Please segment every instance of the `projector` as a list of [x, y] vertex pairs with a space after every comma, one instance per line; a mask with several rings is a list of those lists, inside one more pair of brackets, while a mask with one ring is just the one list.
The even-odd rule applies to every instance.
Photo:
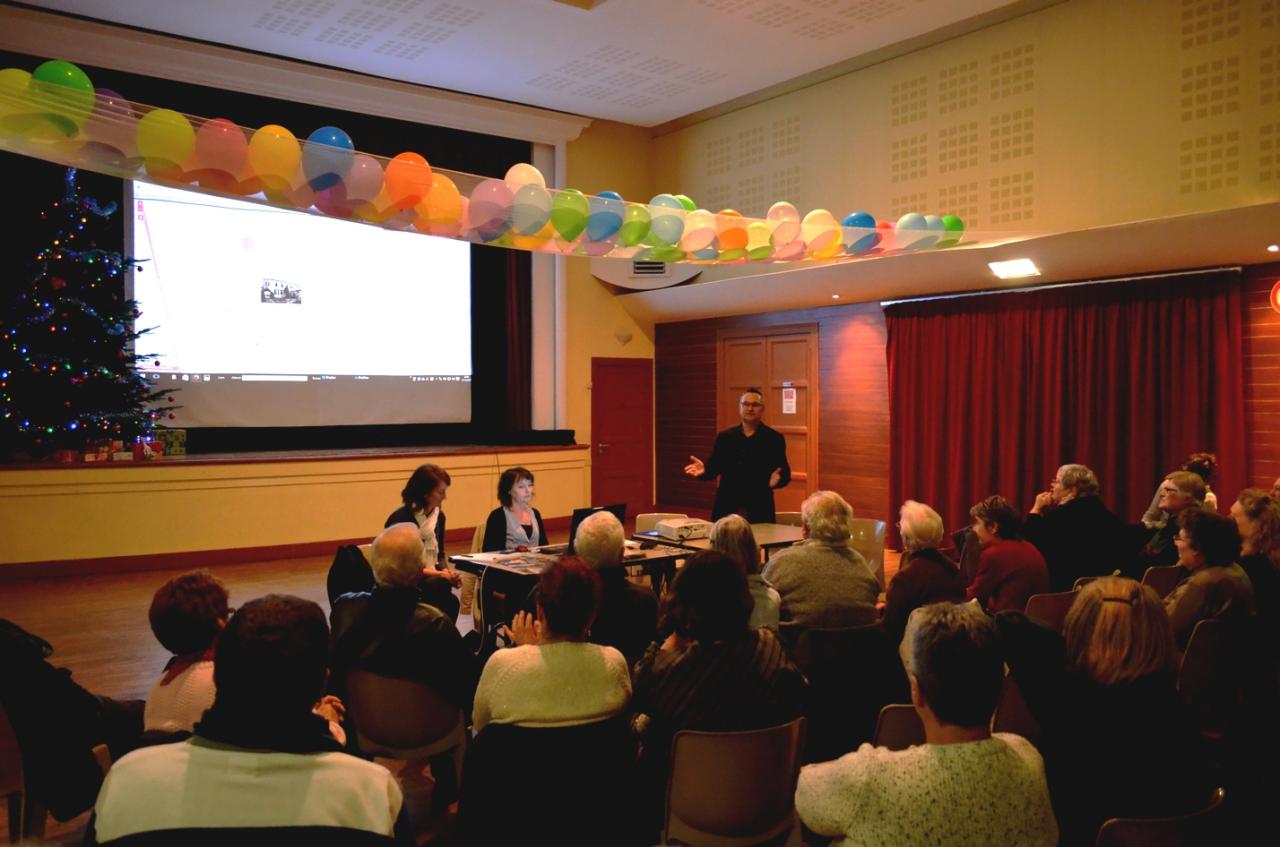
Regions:
[[677, 541], [682, 540], [708, 538], [712, 525], [709, 521], [693, 518], [672, 518], [659, 521], [656, 526], [657, 533], [663, 538]]

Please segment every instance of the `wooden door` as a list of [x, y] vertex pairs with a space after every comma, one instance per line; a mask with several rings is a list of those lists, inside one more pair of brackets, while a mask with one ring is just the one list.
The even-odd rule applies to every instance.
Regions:
[[777, 511], [798, 511], [800, 503], [818, 487], [817, 474], [818, 416], [817, 412], [818, 356], [818, 331], [816, 325], [784, 326], [769, 330], [721, 331], [718, 338], [718, 429], [728, 428], [740, 420], [738, 405], [741, 394], [749, 387], [758, 387], [764, 392], [766, 408], [763, 421], [786, 437], [788, 461], [793, 475], [789, 486], [774, 492]]
[[592, 505], [626, 503], [628, 517], [651, 510], [653, 505], [652, 483], [653, 475], [652, 430], [653, 363], [651, 359], [593, 357], [592, 362]]

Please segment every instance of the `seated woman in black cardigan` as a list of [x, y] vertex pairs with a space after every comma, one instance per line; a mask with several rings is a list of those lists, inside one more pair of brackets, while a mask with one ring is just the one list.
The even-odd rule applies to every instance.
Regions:
[[483, 551], [509, 550], [521, 547], [531, 548], [547, 544], [547, 537], [541, 516], [538, 510], [530, 505], [534, 495], [534, 477], [531, 471], [521, 466], [505, 469], [500, 478], [497, 487], [497, 495], [502, 505], [491, 512], [487, 520], [482, 547]]
[[439, 609], [456, 620], [459, 609], [458, 599], [452, 593], [453, 587], [461, 585], [461, 574], [449, 566], [445, 548], [446, 519], [442, 507], [451, 479], [447, 471], [434, 464], [423, 464], [414, 471], [401, 492], [402, 506], [391, 513], [384, 524], [384, 528], [400, 523], [412, 523], [418, 527], [424, 544], [423, 577], [419, 586], [420, 600]]

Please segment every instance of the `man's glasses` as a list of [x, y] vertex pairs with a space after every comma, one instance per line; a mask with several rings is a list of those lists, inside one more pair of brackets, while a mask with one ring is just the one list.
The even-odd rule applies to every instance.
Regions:
[[759, 402], [748, 402], [744, 401], [739, 404], [743, 407], [763, 408], [764, 404]]

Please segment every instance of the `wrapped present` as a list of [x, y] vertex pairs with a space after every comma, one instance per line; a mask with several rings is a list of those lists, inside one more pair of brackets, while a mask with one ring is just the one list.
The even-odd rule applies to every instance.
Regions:
[[163, 446], [163, 454], [170, 456], [186, 456], [186, 430], [178, 428], [156, 429], [156, 433]]

